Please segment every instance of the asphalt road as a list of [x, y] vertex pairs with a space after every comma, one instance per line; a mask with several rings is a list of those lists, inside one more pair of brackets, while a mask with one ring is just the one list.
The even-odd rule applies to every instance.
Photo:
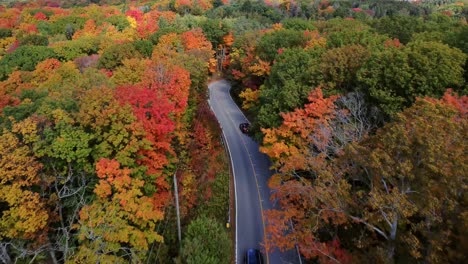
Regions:
[[[269, 170], [270, 164], [267, 156], [259, 152], [259, 145], [249, 137], [241, 132], [239, 128], [239, 123], [249, 122], [232, 99], [229, 93], [230, 85], [227, 81], [222, 80], [213, 82], [209, 85], [209, 102], [210, 106], [222, 128], [227, 147], [231, 157], [231, 163], [234, 175], [236, 206], [236, 263], [243, 263], [243, 257], [248, 248], [256, 248], [264, 252], [262, 245], [264, 240], [265, 221], [262, 211], [273, 208], [274, 204], [270, 200], [270, 191], [267, 185], [267, 181], [272, 172]], [[287, 252], [282, 252], [276, 251], [269, 254], [263, 254], [265, 262], [270, 264], [289, 263], [300, 263], [298, 256], [294, 249]]]

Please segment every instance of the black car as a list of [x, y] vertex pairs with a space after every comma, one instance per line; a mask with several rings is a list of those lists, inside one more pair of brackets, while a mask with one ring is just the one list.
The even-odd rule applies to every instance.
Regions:
[[242, 133], [248, 133], [249, 131], [250, 124], [248, 123], [242, 123], [239, 125], [239, 129], [240, 129]]
[[244, 257], [244, 263], [247, 264], [263, 264], [263, 257], [261, 253], [258, 249], [248, 249]]

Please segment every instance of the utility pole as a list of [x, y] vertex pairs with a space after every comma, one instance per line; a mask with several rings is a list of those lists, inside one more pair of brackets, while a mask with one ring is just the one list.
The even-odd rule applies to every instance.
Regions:
[[179, 205], [178, 194], [177, 179], [176, 177], [177, 169], [173, 176], [174, 180], [175, 200], [176, 204], [177, 221], [178, 233], [179, 246], [181, 249], [181, 234], [180, 217]]

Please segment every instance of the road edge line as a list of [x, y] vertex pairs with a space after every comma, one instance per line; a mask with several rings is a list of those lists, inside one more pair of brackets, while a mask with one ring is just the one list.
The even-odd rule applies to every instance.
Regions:
[[[233, 165], [232, 157], [228, 141], [227, 142], [226, 137], [222, 126], [219, 122], [214, 111], [213, 110], [210, 102], [211, 96], [211, 87], [210, 89], [211, 82], [208, 86], [209, 92], [209, 96], [208, 103], [210, 107], [210, 109], [215, 116], [218, 123], [221, 129], [223, 137], [223, 141], [225, 142], [229, 156], [230, 164], [233, 174], [234, 189], [235, 211], [235, 246], [234, 244], [235, 250], [235, 263], [237, 264], [238, 262], [238, 228], [237, 229], [238, 221], [238, 215], [237, 208], [238, 210], [237, 194], [237, 190], [235, 173], [235, 169]], [[229, 91], [231, 87], [229, 85]], [[214, 81], [217, 82], [221, 82], [219, 81]]]

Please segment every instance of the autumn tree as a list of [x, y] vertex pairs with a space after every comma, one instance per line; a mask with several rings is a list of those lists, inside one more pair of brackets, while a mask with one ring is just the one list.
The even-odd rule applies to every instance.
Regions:
[[[277, 189], [273, 198], [278, 198], [284, 210], [270, 212], [270, 242], [279, 241], [276, 245], [280, 248], [289, 248], [294, 241], [301, 241], [299, 247], [304, 256], [335, 261], [345, 256], [338, 245], [344, 245], [353, 252], [353, 260], [357, 262], [368, 261], [377, 262], [417, 260], [432, 262], [449, 259], [456, 262], [463, 258], [465, 243], [459, 240], [463, 236], [460, 227], [466, 225], [463, 217], [466, 213], [463, 199], [459, 194], [465, 191], [464, 175], [466, 158], [462, 150], [466, 148], [465, 136], [466, 124], [466, 98], [448, 94], [441, 100], [429, 98], [418, 99], [414, 105], [398, 115], [393, 123], [389, 123], [372, 135], [350, 144], [330, 160], [311, 166], [309, 177], [298, 175], [291, 169], [282, 172], [283, 184], [275, 176], [269, 184]], [[284, 240], [279, 236], [289, 229], [289, 219], [295, 224]], [[330, 239], [341, 241], [333, 247], [325, 247]]]
[[124, 59], [121, 66], [118, 66], [115, 70], [111, 79], [116, 85], [135, 84], [141, 82], [145, 72], [151, 64], [149, 60], [145, 60], [133, 58], [131, 59]]
[[135, 157], [140, 149], [147, 147], [148, 142], [144, 140], [145, 133], [141, 125], [135, 122], [137, 121], [130, 106], [120, 106], [119, 102], [114, 96], [113, 90], [105, 87], [95, 88], [86, 91], [79, 100], [79, 111], [76, 115], [76, 119], [80, 120], [80, 125], [84, 130], [93, 131], [94, 137], [91, 155], [95, 161], [101, 158], [114, 159], [124, 166], [131, 167], [135, 162]]
[[[138, 162], [147, 167], [146, 175], [153, 180], [148, 180], [145, 187], [155, 194], [155, 203], [162, 207], [166, 204], [169, 198], [169, 190], [170, 186], [165, 175], [162, 173], [164, 167], [168, 164], [170, 156], [175, 154], [171, 145], [171, 141], [174, 135], [173, 133], [176, 127], [176, 121], [171, 119], [172, 115], [177, 113], [176, 109], [183, 110], [183, 108], [179, 108], [180, 104], [185, 104], [187, 99], [185, 101], [171, 101], [172, 97], [180, 95], [177, 90], [158, 90], [156, 86], [145, 86], [137, 85], [118, 87], [117, 97], [122, 105], [128, 104], [132, 107], [134, 115], [142, 125], [146, 133], [145, 138], [152, 144], [152, 148], [143, 149], [139, 152], [141, 156]], [[161, 75], [159, 80], [155, 78], [151, 80], [156, 85], [164, 83], [164, 75]], [[168, 88], [172, 86], [167, 85]]]
[[144, 180], [132, 176], [132, 170], [126, 167], [121, 167], [117, 160], [100, 159], [95, 166], [99, 181], [94, 190], [97, 198], [94, 202], [83, 207], [80, 212], [80, 225], [78, 238], [82, 242], [78, 250], [69, 261], [76, 262], [101, 262], [114, 261], [121, 262], [128, 260], [139, 262], [143, 261], [152, 242], [162, 242], [163, 238], [155, 232], [156, 223], [163, 219], [163, 212], [155, 208], [151, 197], [146, 196], [143, 190]]
[[[282, 114], [284, 120], [282, 125], [277, 128], [263, 129], [264, 136], [263, 146], [259, 149], [273, 160], [273, 166], [279, 173], [272, 176], [268, 185], [274, 190], [271, 199], [278, 199], [283, 209], [266, 211], [268, 222], [266, 248], [271, 251], [273, 246], [283, 250], [294, 247], [295, 243], [299, 242], [301, 253], [307, 258], [318, 258], [322, 262], [326, 263], [330, 260], [347, 262], [349, 255], [341, 248], [338, 237], [332, 235], [321, 241], [317, 241], [314, 232], [316, 223], [310, 218], [309, 207], [314, 207], [314, 201], [310, 198], [309, 189], [313, 180], [317, 177], [316, 173], [327, 166], [327, 159], [339, 154], [341, 149], [332, 149], [334, 138], [332, 127], [333, 120], [337, 117], [337, 107], [335, 103], [337, 96], [324, 98], [321, 89], [317, 87], [309, 96], [309, 102], [303, 108], [299, 108], [292, 112]], [[292, 222], [296, 231], [288, 232]]]
[[1, 157], [0, 162], [1, 171], [0, 200], [3, 205], [1, 210], [2, 214], [0, 222], [0, 237], [5, 240], [18, 239], [38, 239], [42, 231], [45, 231], [49, 220], [49, 214], [46, 207], [46, 202], [35, 189], [40, 186], [41, 180], [39, 176], [39, 172], [42, 166], [33, 155], [29, 146], [34, 140], [36, 128], [33, 120], [30, 119], [15, 125], [15, 130], [29, 130], [30, 137], [21, 142], [17, 135], [11, 132], [4, 130], [1, 135], [0, 146]]
[[346, 96], [336, 96], [324, 97], [323, 93], [321, 88], [316, 88], [309, 93], [308, 102], [303, 108], [296, 108], [293, 112], [281, 113], [283, 121], [278, 128], [261, 129], [264, 134], [263, 145], [260, 150], [265, 153], [272, 159], [274, 168], [281, 172], [292, 171], [296, 173], [309, 171], [313, 168], [318, 168], [326, 163], [324, 159], [330, 159], [341, 153], [342, 149], [351, 142], [357, 141], [366, 135], [374, 126], [374, 122], [367, 117], [370, 111], [367, 107], [362, 95], [350, 93]]

